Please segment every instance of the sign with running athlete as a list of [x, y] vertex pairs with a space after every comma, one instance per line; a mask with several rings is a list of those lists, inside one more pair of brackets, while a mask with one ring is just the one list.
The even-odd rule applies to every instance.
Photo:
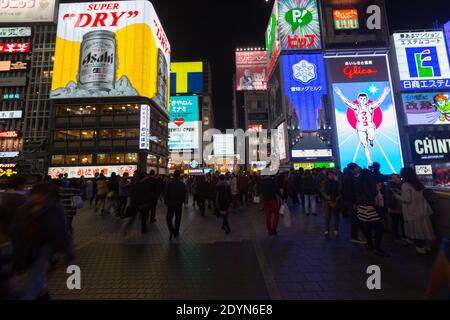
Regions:
[[333, 90], [332, 97], [335, 113], [335, 124], [338, 140], [341, 166], [343, 167], [350, 163], [355, 162], [361, 166], [367, 168], [372, 166], [374, 162], [380, 163], [384, 174], [399, 173], [403, 165], [403, 161], [394, 98], [387, 54], [381, 55], [360, 55], [333, 57], [326, 58], [331, 85]]

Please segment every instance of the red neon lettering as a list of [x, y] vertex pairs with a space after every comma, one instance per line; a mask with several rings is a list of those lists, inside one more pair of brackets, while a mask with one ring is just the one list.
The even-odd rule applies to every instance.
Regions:
[[355, 66], [351, 67], [349, 66], [345, 66], [342, 71], [349, 79], [353, 79], [354, 76], [359, 75], [371, 75], [376, 73], [379, 71], [370, 68], [366, 69], [363, 69], [363, 68], [359, 66]]

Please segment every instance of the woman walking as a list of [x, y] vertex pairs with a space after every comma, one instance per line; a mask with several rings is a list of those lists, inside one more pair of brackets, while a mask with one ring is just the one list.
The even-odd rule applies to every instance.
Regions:
[[230, 205], [232, 201], [232, 194], [230, 185], [225, 181], [225, 176], [220, 174], [219, 181], [216, 186], [216, 203], [220, 213], [222, 215], [223, 221], [222, 226], [222, 230], [224, 230], [226, 235], [230, 233], [231, 230], [229, 225], [228, 216], [228, 212]]
[[436, 240], [430, 218], [431, 214], [433, 213], [431, 208], [423, 194], [425, 188], [418, 178], [415, 172], [412, 168], [407, 167], [402, 169], [401, 176], [403, 180], [403, 184], [401, 190], [401, 198], [403, 211], [405, 232], [407, 237], [415, 241], [417, 254], [426, 254], [431, 250], [428, 242]]

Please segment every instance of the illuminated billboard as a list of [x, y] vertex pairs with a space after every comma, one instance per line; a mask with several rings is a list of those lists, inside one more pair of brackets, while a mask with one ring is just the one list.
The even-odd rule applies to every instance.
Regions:
[[278, 20], [278, 0], [275, 0], [272, 12], [269, 21], [268, 26], [266, 30], [265, 39], [267, 51], [267, 73], [270, 74], [276, 62], [281, 51], [281, 47], [279, 39]]
[[321, 31], [318, 4], [317, 0], [278, 0], [278, 21], [279, 37], [282, 50], [314, 50], [321, 49]]
[[420, 93], [402, 94], [403, 109], [406, 115], [408, 125], [429, 125], [450, 124], [450, 92], [434, 92], [432, 93]]
[[353, 48], [356, 46], [359, 48], [374, 48], [381, 47], [385, 48], [389, 46], [389, 31], [385, 9], [385, 0], [321, 0], [322, 26], [323, 47], [330, 49], [336, 49]]
[[68, 179], [75, 178], [80, 178], [82, 175], [86, 178], [94, 178], [96, 174], [104, 173], [105, 177], [110, 177], [113, 172], [122, 177], [124, 173], [128, 173], [130, 177], [134, 175], [134, 173], [137, 169], [137, 165], [104, 166], [97, 166], [75, 167], [50, 167], [48, 170], [48, 175], [53, 179], [58, 179], [60, 174], [68, 174]]
[[52, 87], [50, 99], [114, 97], [132, 97], [139, 96], [151, 99], [165, 111], [168, 107], [169, 89], [170, 45], [154, 9], [151, 3], [147, 1], [115, 1], [111, 2], [100, 2], [60, 4], [59, 11], [54, 69]]
[[326, 59], [331, 84], [332, 82], [336, 129], [339, 146], [340, 160], [342, 168], [353, 162], [357, 163], [362, 167], [369, 167], [375, 162], [380, 162], [383, 173], [399, 173], [403, 165], [402, 154], [394, 99], [388, 59], [387, 55], [360, 55], [356, 56], [330, 57]]
[[140, 124], [139, 145], [139, 149], [142, 150], [150, 150], [150, 141], [151, 115], [150, 106], [146, 105], [141, 105], [140, 108]]
[[450, 58], [450, 21], [444, 25], [444, 28], [445, 36], [447, 43], [447, 52], [449, 56], [449, 60]]
[[418, 132], [410, 136], [411, 152], [414, 163], [428, 163], [440, 161], [443, 162], [450, 162], [450, 133], [447, 131], [434, 131], [432, 132]]
[[317, 131], [319, 128], [319, 118], [323, 105], [323, 95], [327, 95], [327, 84], [323, 54], [319, 53], [315, 54], [308, 54], [282, 55], [283, 82], [285, 101], [288, 111], [292, 118], [292, 123], [295, 128], [302, 131]]
[[26, 53], [30, 52], [30, 43], [26, 42], [21, 42], [19, 43], [0, 43], [0, 53]]
[[267, 90], [267, 74], [266, 70], [267, 66], [267, 51], [237, 51], [236, 54], [236, 81], [237, 91], [244, 91]]
[[201, 123], [199, 120], [199, 100], [198, 96], [172, 96], [170, 99], [170, 111], [169, 134], [169, 141], [168, 145], [170, 150], [175, 150], [198, 149], [200, 144], [201, 128]]
[[54, 22], [55, 7], [57, 2], [56, 0], [1, 0], [0, 21], [3, 23], [24, 23], [47, 22]]
[[406, 91], [419, 90], [437, 90], [450, 89], [450, 69], [448, 55], [444, 35], [442, 31], [432, 31], [430, 32], [413, 32], [395, 33], [393, 36], [397, 59], [401, 84], [401, 89]]
[[15, 119], [22, 118], [22, 110], [12, 110], [10, 111], [0, 111], [0, 120], [3, 119]]
[[216, 134], [218, 135], [213, 135], [213, 141], [214, 155], [217, 156], [233, 156], [235, 155], [234, 148], [234, 135], [232, 134]]
[[23, 37], [27, 37], [31, 36], [31, 27], [6, 27], [4, 28], [0, 28], [0, 38]]
[[170, 66], [170, 76], [171, 82], [170, 93], [174, 95], [175, 94], [199, 94], [203, 93], [204, 89], [203, 84], [203, 62], [173, 62]]

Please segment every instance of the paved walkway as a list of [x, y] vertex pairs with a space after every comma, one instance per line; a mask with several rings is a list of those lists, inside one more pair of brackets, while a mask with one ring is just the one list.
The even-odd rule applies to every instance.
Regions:
[[[194, 208], [190, 207], [184, 209], [180, 240], [169, 243], [165, 219], [165, 207], [159, 204], [156, 223], [151, 225], [149, 234], [141, 235], [138, 222], [125, 237], [122, 232], [124, 221], [112, 216], [103, 217], [89, 209], [83, 209], [75, 219], [76, 264], [81, 267], [82, 289], [70, 291], [66, 287], [67, 275], [63, 266], [58, 266], [49, 276], [52, 299], [315, 299], [419, 299], [424, 290], [434, 257], [417, 256], [413, 247], [397, 245], [388, 233], [384, 241], [386, 250], [392, 254], [392, 258], [381, 258], [369, 252], [362, 246], [351, 244], [349, 237], [348, 222], [345, 218], [341, 224], [341, 237], [327, 241], [322, 237], [323, 221], [322, 215], [306, 217], [299, 209], [292, 211], [292, 226], [287, 228], [281, 220], [277, 237], [269, 238], [266, 234], [263, 213], [259, 206], [251, 205], [237, 210], [230, 216], [231, 234], [226, 236], [220, 229], [221, 221], [209, 211], [206, 217], [201, 217]], [[379, 265], [382, 272], [382, 290], [369, 291], [366, 286], [367, 275], [366, 270], [369, 265]]]

